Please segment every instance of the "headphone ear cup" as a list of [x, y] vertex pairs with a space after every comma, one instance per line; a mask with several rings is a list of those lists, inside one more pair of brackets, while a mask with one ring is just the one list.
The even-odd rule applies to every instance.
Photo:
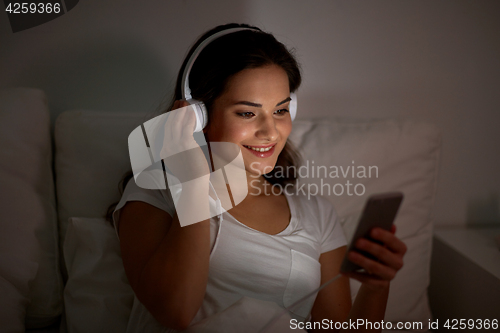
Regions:
[[192, 107], [195, 113], [196, 119], [196, 124], [193, 132], [199, 132], [203, 130], [207, 124], [208, 120], [208, 117], [206, 107], [203, 102], [197, 100], [191, 99], [186, 101], [192, 106]]
[[295, 93], [291, 93], [290, 96], [291, 100], [289, 105], [289, 109], [290, 115], [292, 122], [295, 118], [297, 113], [297, 96]]

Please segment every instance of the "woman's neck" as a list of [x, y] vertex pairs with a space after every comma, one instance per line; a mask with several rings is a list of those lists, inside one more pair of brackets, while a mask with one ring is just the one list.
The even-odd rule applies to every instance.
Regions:
[[248, 194], [250, 196], [255, 196], [268, 195], [270, 192], [271, 194], [270, 189], [273, 185], [263, 176], [258, 176], [251, 174], [247, 172], [247, 176]]

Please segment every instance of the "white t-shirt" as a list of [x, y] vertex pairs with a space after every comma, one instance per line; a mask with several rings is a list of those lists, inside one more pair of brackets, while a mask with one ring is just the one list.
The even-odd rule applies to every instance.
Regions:
[[[239, 222], [227, 212], [223, 212], [223, 220], [219, 231], [219, 221], [217, 217], [210, 219], [211, 252], [208, 279], [204, 301], [192, 323], [193, 324], [225, 309], [240, 300], [243, 296], [273, 302], [284, 308], [288, 307], [301, 298], [320, 286], [320, 265], [318, 259], [321, 254], [346, 245], [346, 240], [332, 204], [326, 199], [320, 196], [308, 196], [294, 193], [286, 196], [291, 214], [290, 224], [283, 231], [275, 235], [270, 235], [253, 229]], [[142, 201], [161, 209], [173, 216], [175, 209], [169, 190], [150, 190], [139, 188], [132, 178], [128, 183], [122, 197], [113, 214], [114, 226], [117, 231], [120, 209], [129, 201]], [[135, 297], [127, 332], [176, 332], [161, 326]], [[293, 317], [299, 320], [307, 320], [316, 296], [312, 296], [293, 309]]]

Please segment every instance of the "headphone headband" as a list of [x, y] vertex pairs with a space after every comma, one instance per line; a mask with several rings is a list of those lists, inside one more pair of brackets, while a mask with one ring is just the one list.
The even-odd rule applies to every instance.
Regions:
[[[197, 121], [193, 132], [199, 132], [205, 127], [208, 121], [208, 116], [206, 106], [202, 102], [192, 99], [191, 90], [189, 86], [189, 76], [193, 65], [199, 55], [206, 46], [218, 38], [236, 32], [246, 30], [251, 30], [259, 32], [263, 32], [260, 29], [247, 27], [237, 27], [235, 28], [228, 28], [213, 34], [202, 41], [195, 49], [187, 62], [183, 72], [181, 84], [181, 92], [182, 96], [187, 102], [193, 106]], [[290, 103], [289, 110], [292, 122], [295, 118], [297, 109], [297, 98], [295, 93], [290, 93], [291, 100]]]
[[260, 31], [260, 30], [254, 28], [242, 27], [238, 27], [236, 28], [231, 28], [220, 31], [210, 36], [201, 42], [195, 50], [189, 59], [184, 70], [182, 78], [181, 92], [184, 99], [188, 100], [192, 99], [191, 92], [189, 85], [189, 76], [193, 65], [199, 55], [204, 48], [213, 41], [223, 36], [239, 31], [247, 30]]

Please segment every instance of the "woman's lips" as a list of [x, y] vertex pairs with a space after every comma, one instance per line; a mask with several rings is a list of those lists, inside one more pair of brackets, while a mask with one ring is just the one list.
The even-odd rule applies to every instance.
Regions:
[[[245, 148], [253, 154], [258, 157], [262, 158], [266, 158], [272, 156], [275, 150], [276, 143], [272, 145], [264, 146], [250, 146], [244, 145]], [[272, 147], [269, 150], [265, 151], [258, 151], [251, 148], [254, 148], [260, 150], [266, 149], [270, 148], [268, 147]]]

